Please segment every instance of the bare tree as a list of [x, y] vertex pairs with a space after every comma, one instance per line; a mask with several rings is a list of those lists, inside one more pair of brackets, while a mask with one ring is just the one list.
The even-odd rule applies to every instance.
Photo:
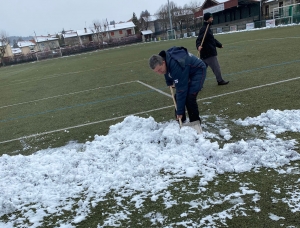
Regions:
[[[160, 21], [161, 26], [161, 30], [166, 30], [170, 27], [170, 23], [169, 12], [168, 3], [161, 5], [161, 6], [157, 12], [156, 14], [158, 18]], [[171, 2], [169, 2], [171, 18], [172, 22], [172, 28], [177, 22], [177, 17], [175, 16], [175, 12], [177, 12], [179, 8], [178, 7], [172, 0]]]
[[191, 6], [187, 4], [186, 3], [182, 9], [182, 12], [181, 19], [184, 20], [186, 28], [186, 32], [190, 32], [191, 30], [191, 24], [193, 24], [194, 16], [193, 10]]
[[93, 26], [90, 26], [90, 29], [96, 34], [99, 45], [107, 44], [106, 43], [105, 41], [111, 41], [112, 38], [108, 32], [110, 24], [108, 23], [107, 19], [103, 19], [101, 23], [98, 19], [94, 19], [96, 20], [93, 20]]
[[93, 23], [94, 26], [91, 29], [96, 35], [98, 41], [99, 47], [102, 45], [103, 45], [103, 35], [102, 26], [100, 22], [98, 21], [100, 20], [94, 20]]
[[191, 21], [193, 23], [192, 27], [194, 27], [190, 30], [194, 30], [196, 32], [197, 17], [196, 19], [194, 15], [198, 11], [202, 4], [201, 1], [195, 1], [197, 0], [193, 1], [192, 0], [189, 2], [190, 3], [185, 5], [187, 10], [192, 14], [189, 18], [189, 25]]
[[4, 66], [3, 58], [5, 54], [7, 45], [9, 45], [10, 41], [8, 37], [8, 35], [5, 31], [1, 31], [0, 34], [0, 64], [1, 62]]
[[[190, 32], [196, 29], [196, 18], [194, 17], [194, 13], [198, 10], [201, 5], [201, 1], [191, 0], [190, 3], [186, 4], [182, 7], [176, 5], [173, 1], [169, 2], [170, 7], [170, 11], [172, 23], [172, 27], [178, 29], [180, 29], [181, 34], [183, 33], [183, 29], [187, 29], [187, 32]], [[170, 26], [170, 21], [168, 9], [168, 3], [165, 4], [160, 6], [159, 10], [156, 13], [157, 18], [160, 20], [160, 30], [167, 30]]]
[[142, 17], [146, 17], [150, 16], [150, 14], [147, 10], [143, 11], [142, 11], [140, 15], [140, 20]]
[[168, 10], [168, 6], [166, 3], [165, 5], [161, 5], [159, 9], [156, 14], [156, 15], [159, 20], [160, 30], [164, 31], [167, 30], [168, 20], [169, 22]]
[[107, 19], [105, 19], [104, 21], [103, 19], [104, 34], [106, 35], [108, 42], [112, 42], [112, 38], [110, 33], [109, 30], [109, 26], [110, 26]]
[[151, 18], [151, 17], [150, 13], [146, 10], [141, 12], [139, 20], [141, 24], [141, 30], [148, 30], [149, 22], [149, 21]]
[[194, 15], [201, 5], [201, 3], [196, 1], [192, 1], [188, 4], [186, 4], [182, 7], [183, 8], [179, 7], [177, 12], [174, 13], [176, 18], [175, 21], [179, 26], [181, 34], [183, 34], [183, 29], [185, 29], [187, 33], [190, 32], [195, 31], [196, 27], [196, 19]]

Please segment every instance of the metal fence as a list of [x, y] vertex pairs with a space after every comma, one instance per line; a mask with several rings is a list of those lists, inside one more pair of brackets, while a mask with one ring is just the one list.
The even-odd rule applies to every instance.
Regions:
[[33, 53], [25, 54], [20, 54], [8, 57], [4, 57], [0, 63], [0, 67], [2, 66], [6, 66], [23, 63], [55, 58], [77, 54], [87, 52], [116, 47], [121, 46], [142, 42], [142, 36], [131, 36], [112, 40], [111, 42], [105, 43], [90, 42], [89, 44], [84, 45], [80, 45], [60, 47], [60, 48], [47, 51], [42, 51]]
[[[246, 24], [242, 24], [236, 25], [218, 27], [216, 24], [213, 28], [212, 26], [212, 30], [214, 34], [233, 31], [245, 30], [247, 29], [247, 24], [250, 24], [252, 23], [248, 23]], [[290, 20], [287, 18], [277, 18], [279, 19], [274, 19], [274, 26], [286, 25], [291, 24], [291, 20]], [[272, 20], [260, 20], [262, 21], [257, 21], [253, 22], [253, 29], [257, 28], [261, 28], [268, 27], [268, 22]], [[295, 17], [294, 24], [296, 24], [300, 23], [300, 15], [298, 19], [298, 17]]]
[[[253, 23], [253, 28], [260, 28], [267, 27], [268, 25], [268, 21], [270, 20], [257, 20], [257, 18], [253, 17], [250, 18], [246, 18], [241, 21], [242, 20], [236, 21], [232, 21], [225, 24], [214, 24], [211, 28], [214, 34], [226, 32], [244, 30], [248, 29], [246, 24]], [[180, 38], [193, 37], [198, 35], [199, 31], [203, 24], [203, 22], [199, 22], [194, 25], [190, 28], [187, 28], [180, 30], [179, 27], [174, 27], [177, 39]], [[276, 18], [274, 24], [275, 26], [291, 24], [291, 23], [298, 24], [300, 23], [300, 7], [296, 6], [298, 7], [294, 14], [292, 18], [291, 17], [285, 18]], [[163, 30], [165, 31], [159, 31], [154, 33], [151, 39], [147, 40], [148, 41], [167, 40], [171, 38], [167, 35], [167, 31]]]

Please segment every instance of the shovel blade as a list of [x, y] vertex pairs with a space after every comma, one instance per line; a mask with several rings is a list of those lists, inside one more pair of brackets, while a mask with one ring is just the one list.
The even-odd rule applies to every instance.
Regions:
[[203, 133], [202, 128], [200, 124], [200, 121], [198, 120], [196, 121], [185, 123], [184, 122], [182, 126], [188, 126], [194, 128], [197, 132], [197, 134], [201, 134]]

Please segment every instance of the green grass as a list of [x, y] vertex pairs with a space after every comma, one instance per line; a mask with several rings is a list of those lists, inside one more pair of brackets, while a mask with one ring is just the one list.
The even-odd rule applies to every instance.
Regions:
[[[1, 92], [0, 103], [0, 154], [14, 155], [19, 154], [29, 155], [41, 149], [62, 146], [72, 140], [83, 142], [93, 139], [94, 135], [107, 135], [110, 126], [123, 120], [125, 116], [136, 114], [143, 117], [153, 116], [157, 122], [171, 120], [174, 114], [172, 99], [137, 82], [137, 80], [163, 91], [169, 93], [162, 76], [154, 74], [148, 67], [148, 58], [162, 50], [174, 46], [183, 46], [196, 56], [195, 38], [140, 44], [61, 58], [0, 68], [0, 88]], [[223, 118], [234, 137], [230, 141], [254, 138], [264, 138], [264, 134], [258, 130], [254, 132], [244, 127], [234, 125], [230, 120], [256, 116], [270, 109], [299, 109], [300, 63], [299, 47], [300, 35], [300, 26], [294, 26], [239, 33], [217, 35], [216, 38], [224, 45], [224, 49], [218, 49], [218, 57], [224, 78], [231, 82], [225, 86], [218, 86], [214, 76], [209, 68], [203, 91], [198, 96], [200, 114], [207, 117], [204, 122], [206, 131], [217, 132], [218, 130], [213, 125], [216, 116]], [[252, 195], [244, 196], [248, 217], [238, 216], [226, 221], [229, 227], [277, 227], [300, 224], [299, 213], [291, 213], [285, 204], [272, 202], [272, 197], [276, 197], [269, 187], [277, 184], [284, 191], [294, 184], [298, 175], [278, 175], [274, 170], [262, 169], [259, 173], [227, 174], [219, 177], [207, 188], [211, 190], [202, 195], [196, 194], [199, 178], [180, 182], [170, 187], [173, 197], [183, 197], [181, 202], [212, 198], [214, 192], [226, 194], [236, 191], [243, 183], [262, 193], [263, 197], [258, 203], [262, 211], [257, 215], [253, 210]], [[128, 201], [124, 201], [124, 206], [116, 205], [113, 198], [117, 193], [112, 192], [104, 202], [95, 207], [89, 218], [78, 225], [78, 227], [94, 227], [105, 220], [109, 211], [127, 207], [131, 212], [130, 220], [122, 222], [122, 227], [151, 227], [149, 220], [139, 216], [155, 210], [168, 216], [167, 223], [173, 225], [181, 220], [177, 217], [189, 207], [179, 204], [167, 210], [159, 199], [154, 204], [150, 199], [146, 199], [145, 207], [139, 211]], [[196, 210], [189, 215], [191, 220], [195, 220], [201, 216], [228, 209], [233, 205], [222, 205], [202, 211]], [[272, 211], [285, 217], [286, 221], [270, 222], [267, 214]], [[300, 139], [300, 134], [287, 132], [279, 136], [283, 138]], [[56, 217], [44, 222], [46, 227], [54, 227]], [[174, 190], [183, 187], [188, 189], [189, 194]], [[229, 182], [232, 175], [238, 182]], [[238, 208], [240, 214], [243, 208]], [[216, 225], [222, 228], [222, 223]]]
[[[29, 145], [28, 149], [24, 151], [18, 140], [2, 144], [5, 149], [0, 153], [33, 152], [38, 149], [62, 145], [71, 140], [77, 140], [83, 143], [87, 138], [86, 132], [90, 132], [89, 136], [106, 134], [111, 124], [122, 121], [122, 118], [111, 121], [107, 119], [125, 116], [145, 111], [172, 105], [172, 101], [166, 96], [158, 93], [134, 81], [139, 80], [156, 88], [169, 93], [161, 76], [155, 74], [149, 69], [147, 61], [151, 55], [174, 45], [187, 47], [193, 54], [197, 55], [195, 48], [195, 38], [172, 41], [141, 44], [62, 58], [1, 68], [1, 85], [0, 112], [1, 142], [20, 138], [40, 133], [53, 131], [98, 121], [102, 123], [71, 129], [67, 135], [60, 132], [44, 135], [47, 139], [47, 143], [41, 143], [36, 145], [35, 141], [42, 141], [39, 136], [21, 140]], [[224, 49], [218, 49], [218, 56], [224, 78], [231, 81], [228, 86], [218, 87], [213, 74], [209, 68], [204, 88], [199, 97], [200, 99], [232, 92], [236, 93], [211, 99], [214, 105], [207, 111], [199, 101], [201, 114], [218, 114], [218, 110], [227, 107], [222, 113], [233, 118], [243, 118], [247, 116], [254, 116], [271, 108], [278, 109], [293, 109], [297, 100], [297, 86], [298, 80], [241, 92], [237, 91], [284, 80], [299, 77], [300, 67], [300, 61], [299, 52], [296, 45], [299, 40], [299, 26], [221, 35], [215, 37], [224, 44]], [[152, 115], [158, 122], [172, 118], [169, 111], [173, 108], [167, 108], [160, 111], [154, 111], [144, 115]], [[234, 104], [240, 101], [244, 102], [246, 107], [241, 109]], [[34, 149], [30, 148], [31, 143], [35, 144]]]

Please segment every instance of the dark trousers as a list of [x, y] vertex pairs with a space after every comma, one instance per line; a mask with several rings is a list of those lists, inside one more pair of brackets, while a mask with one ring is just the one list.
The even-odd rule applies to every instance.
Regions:
[[[189, 94], [187, 95], [185, 104], [188, 114], [190, 122], [193, 122], [199, 120], [201, 124], [201, 120], [199, 116], [199, 113], [197, 101], [196, 101], [198, 93], [194, 94]], [[182, 122], [185, 122], [186, 120], [186, 116], [184, 112], [182, 119]], [[177, 117], [176, 113], [176, 109], [175, 112], [175, 117]], [[175, 96], [175, 101], [176, 99], [176, 94]]]
[[217, 56], [213, 56], [206, 59], [203, 59], [203, 60], [207, 66], [209, 66], [212, 70], [216, 78], [217, 82], [221, 82], [223, 79], [221, 73], [221, 71], [220, 66], [218, 61]]

